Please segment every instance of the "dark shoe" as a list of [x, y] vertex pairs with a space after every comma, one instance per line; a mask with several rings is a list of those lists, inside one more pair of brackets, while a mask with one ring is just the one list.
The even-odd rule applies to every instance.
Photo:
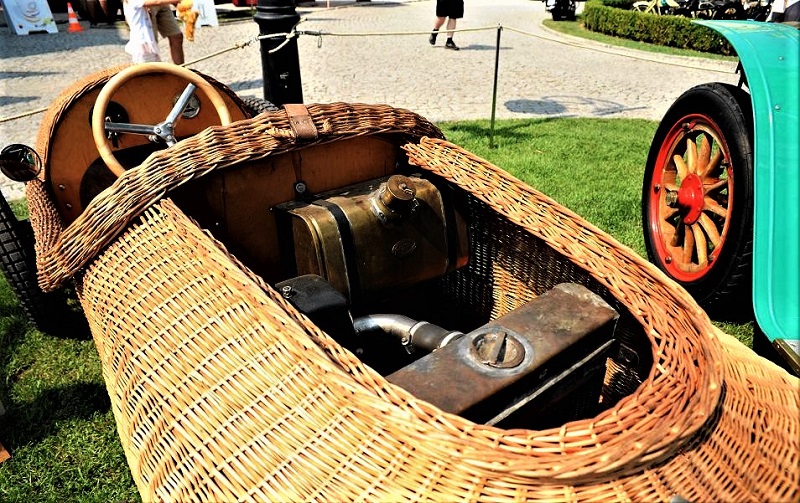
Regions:
[[449, 38], [446, 43], [445, 46], [446, 49], [457, 50], [455, 51], [459, 50], [459, 48], [454, 42], [451, 38]]
[[431, 34], [429, 38], [429, 42], [431, 45], [435, 45], [438, 33], [438, 29], [434, 29], [433, 32], [435, 32]]

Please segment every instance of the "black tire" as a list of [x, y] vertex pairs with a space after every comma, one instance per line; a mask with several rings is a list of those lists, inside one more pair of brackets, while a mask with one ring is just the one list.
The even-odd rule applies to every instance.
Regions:
[[40, 288], [37, 281], [36, 273], [35, 254], [33, 246], [33, 234], [30, 224], [27, 220], [19, 221], [13, 213], [5, 198], [0, 195], [0, 267], [9, 285], [15, 294], [28, 320], [37, 328], [41, 330], [49, 328], [48, 323], [46, 295]]
[[[687, 91], [672, 105], [659, 125], [649, 151], [642, 192], [642, 213], [645, 244], [649, 260], [680, 284], [713, 316], [724, 319], [752, 318], [751, 285], [754, 199], [752, 107], [749, 95], [741, 89], [726, 84], [711, 83], [697, 86]], [[681, 164], [684, 168], [682, 180], [677, 157], [688, 159], [689, 139], [702, 146], [709, 139], [710, 151], [694, 147], [696, 158]], [[721, 158], [719, 162], [711, 162], [718, 151]], [[685, 169], [692, 161], [696, 166]]]
[[242, 100], [247, 108], [251, 118], [264, 112], [269, 112], [278, 111], [281, 109], [269, 101], [256, 97], [244, 97]]

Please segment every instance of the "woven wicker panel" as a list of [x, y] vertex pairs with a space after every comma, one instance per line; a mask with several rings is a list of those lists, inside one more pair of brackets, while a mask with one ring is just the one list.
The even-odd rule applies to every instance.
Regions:
[[[95, 338], [121, 439], [134, 478], [144, 500], [396, 500], [418, 499], [492, 501], [667, 500], [676, 494], [693, 501], [797, 500], [800, 417], [798, 381], [715, 329], [688, 295], [653, 267], [578, 216], [490, 164], [446, 142], [430, 138], [405, 146], [414, 165], [457, 186], [471, 211], [473, 251], [470, 269], [443, 281], [457, 299], [494, 317], [537, 295], [561, 278], [576, 279], [614, 301], [638, 338], [652, 348], [653, 365], [636, 390], [596, 416], [544, 431], [506, 430], [478, 425], [440, 410], [391, 385], [294, 310], [168, 200], [157, 202], [166, 190], [211, 170], [301, 147], [286, 131], [283, 114], [270, 114], [222, 128], [212, 128], [153, 157], [99, 196], [79, 219], [61, 232], [52, 231], [47, 194], [33, 186], [28, 194], [42, 199], [31, 206], [37, 235], [58, 234], [42, 247], [39, 259], [44, 285], [53, 286], [73, 275], [79, 280], [79, 295]], [[410, 112], [405, 123], [386, 107], [318, 106], [309, 108], [325, 142], [355, 134], [404, 133], [416, 124], [412, 139], [428, 127]], [[609, 365], [610, 375], [627, 374], [630, 367], [623, 361]], [[545, 259], [531, 261], [533, 251]]]
[[[623, 264], [614, 276], [628, 276], [622, 300], [647, 326], [659, 363], [637, 392], [596, 417], [544, 431], [504, 430], [477, 425], [443, 412], [390, 385], [293, 310], [273, 290], [260, 283], [167, 200], [154, 207], [99, 256], [86, 271], [80, 293], [98, 347], [122, 442], [141, 494], [145, 500], [393, 500], [419, 499], [492, 501], [665, 500], [677, 494], [694, 501], [752, 501], [796, 499], [798, 488], [797, 473], [786, 468], [797, 462], [798, 401], [797, 381], [714, 329], [685, 296], [629, 252], [535, 192], [512, 184], [499, 191], [486, 191], [494, 202], [511, 209], [532, 197], [549, 208], [541, 225], [575, 226], [557, 239], [562, 252], [595, 239], [604, 244], [605, 266], [588, 271], [603, 283], [606, 271]], [[653, 297], [688, 308], [644, 312]], [[426, 141], [414, 154], [420, 163], [425, 150], [454, 146]], [[555, 240], [527, 229], [530, 235], [556, 245]], [[620, 292], [621, 286], [607, 279], [609, 292]], [[495, 169], [485, 163], [474, 166], [481, 171]]]

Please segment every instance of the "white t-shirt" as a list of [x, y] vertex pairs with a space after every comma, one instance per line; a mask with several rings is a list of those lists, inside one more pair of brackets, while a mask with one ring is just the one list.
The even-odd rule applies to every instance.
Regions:
[[130, 30], [130, 38], [125, 47], [125, 51], [130, 54], [134, 63], [160, 61], [159, 47], [156, 41], [149, 13], [146, 7], [144, 7], [144, 0], [125, 0], [123, 3], [123, 11], [125, 19], [129, 26]]

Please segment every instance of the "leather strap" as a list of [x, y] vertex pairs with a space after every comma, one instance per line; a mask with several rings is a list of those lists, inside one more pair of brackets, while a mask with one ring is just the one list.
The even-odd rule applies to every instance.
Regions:
[[316, 140], [319, 134], [307, 109], [303, 104], [285, 104], [284, 109], [286, 110], [291, 128], [298, 140], [309, 141]]

